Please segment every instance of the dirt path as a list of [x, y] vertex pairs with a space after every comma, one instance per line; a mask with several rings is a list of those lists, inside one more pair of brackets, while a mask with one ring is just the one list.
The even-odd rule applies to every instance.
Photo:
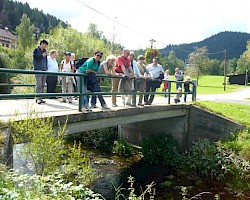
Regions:
[[202, 100], [213, 101], [222, 102], [226, 102], [242, 104], [250, 105], [250, 88], [245, 88], [232, 93], [221, 94], [217, 94], [197, 95], [197, 101]]

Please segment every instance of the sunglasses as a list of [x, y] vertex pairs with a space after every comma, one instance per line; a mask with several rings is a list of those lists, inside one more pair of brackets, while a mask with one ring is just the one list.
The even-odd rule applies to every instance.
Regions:
[[101, 54], [97, 54], [96, 56], [102, 58], [102, 55]]

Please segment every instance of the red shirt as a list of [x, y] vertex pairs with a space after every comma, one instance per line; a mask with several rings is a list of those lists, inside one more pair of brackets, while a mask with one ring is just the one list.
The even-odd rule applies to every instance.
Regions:
[[117, 73], [123, 73], [122, 68], [121, 70], [121, 66], [125, 66], [125, 68], [129, 68], [131, 66], [130, 64], [130, 60], [127, 58], [123, 56], [119, 56], [117, 59], [115, 68], [114, 68]]

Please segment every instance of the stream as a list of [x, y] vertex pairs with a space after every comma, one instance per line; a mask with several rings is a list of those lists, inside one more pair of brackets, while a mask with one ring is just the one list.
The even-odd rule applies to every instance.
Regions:
[[[152, 165], [145, 163], [141, 157], [137, 155], [133, 155], [132, 157], [128, 158], [121, 157], [95, 149], [90, 149], [89, 147], [83, 150], [88, 152], [88, 157], [90, 157], [92, 166], [96, 171], [99, 177], [91, 183], [90, 188], [96, 192], [102, 194], [107, 200], [111, 200], [115, 199], [115, 189], [122, 184], [122, 188], [127, 188], [123, 191], [128, 194], [129, 185], [127, 182], [130, 175], [135, 178], [134, 186], [137, 192], [145, 189], [147, 185], [153, 182], [155, 183], [156, 194], [155, 199], [158, 200], [163, 200], [174, 199], [174, 200], [183, 199], [181, 187], [183, 186], [187, 187], [188, 193], [187, 198], [191, 198], [200, 193], [209, 192], [212, 194], [203, 194], [201, 199], [215, 199], [213, 195], [218, 194], [221, 200], [235, 200], [237, 198], [229, 193], [224, 182], [200, 178], [196, 173], [188, 174], [182, 171], [176, 170], [172, 168], [164, 167], [157, 165]], [[14, 147], [14, 169], [19, 171], [19, 173], [34, 174], [34, 170], [31, 162], [23, 158], [20, 153], [20, 150], [23, 144], [16, 144]]]

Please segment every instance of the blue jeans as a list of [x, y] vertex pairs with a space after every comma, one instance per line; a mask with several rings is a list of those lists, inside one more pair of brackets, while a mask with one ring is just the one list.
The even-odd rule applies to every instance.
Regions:
[[[92, 95], [91, 100], [91, 105], [96, 105], [97, 100], [97, 96], [99, 100], [101, 105], [102, 106], [106, 105], [106, 103], [102, 95]], [[101, 92], [101, 89], [99, 83], [100, 85], [99, 80], [97, 80], [95, 87], [95, 91], [93, 92]]]
[[[184, 83], [176, 83], [176, 91], [178, 88], [182, 88], [182, 84]], [[182, 81], [184, 80], [180, 80], [178, 81]]]

